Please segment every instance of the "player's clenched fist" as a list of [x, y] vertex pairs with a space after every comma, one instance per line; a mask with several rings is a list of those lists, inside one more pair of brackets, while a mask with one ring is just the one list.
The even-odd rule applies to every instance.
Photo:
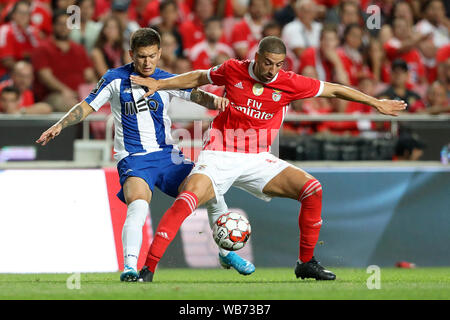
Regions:
[[54, 125], [44, 132], [43, 132], [38, 140], [36, 140], [36, 143], [40, 144], [43, 146], [45, 146], [49, 141], [53, 139], [60, 134], [60, 133], [62, 129], [62, 125], [60, 124], [56, 124]]

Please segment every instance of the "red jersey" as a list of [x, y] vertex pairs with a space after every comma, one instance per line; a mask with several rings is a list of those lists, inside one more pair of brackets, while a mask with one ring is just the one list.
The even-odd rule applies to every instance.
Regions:
[[384, 44], [384, 48], [387, 57], [391, 62], [396, 59], [399, 58], [405, 61], [408, 65], [409, 70], [410, 78], [409, 82], [415, 84], [419, 83], [419, 78], [425, 77], [425, 69], [420, 57], [419, 51], [417, 49], [413, 49], [406, 52], [401, 53], [397, 50], [401, 47], [401, 43], [397, 38], [392, 38]]
[[[53, 39], [49, 39], [33, 52], [32, 63], [36, 73], [45, 68], [50, 69], [56, 78], [74, 91], [78, 90], [79, 86], [85, 83], [84, 72], [87, 68], [92, 68], [92, 63], [84, 47], [77, 43], [71, 41], [69, 50], [66, 53], [57, 47]], [[40, 100], [44, 99], [49, 92], [47, 88], [36, 78], [35, 80], [34, 91], [39, 101]]]
[[241, 20], [234, 25], [231, 36], [231, 41], [233, 48], [237, 49], [242, 48], [247, 48], [249, 51], [253, 46], [257, 45], [262, 36], [261, 31], [262, 33], [262, 26], [256, 26], [248, 16], [244, 16]]
[[[30, 58], [32, 51], [39, 46], [40, 38], [37, 30], [33, 26], [29, 26], [26, 30], [22, 30], [16, 23], [12, 22], [0, 26], [0, 59], [11, 57], [16, 61]], [[6, 68], [0, 66], [0, 77], [7, 72]]]
[[[28, 89], [21, 93], [20, 100], [20, 107], [29, 107], [34, 104], [34, 96], [32, 90]], [[2, 89], [8, 86], [13, 86], [14, 84], [12, 80], [13, 79], [8, 79], [1, 82], [0, 83], [0, 93]]]
[[281, 70], [270, 82], [264, 83], [257, 78], [253, 71], [254, 61], [247, 60], [241, 61], [231, 59], [220, 65], [208, 70], [208, 78], [212, 84], [225, 87], [225, 95], [230, 101], [230, 105], [213, 120], [204, 146], [205, 150], [225, 151], [251, 153], [268, 152], [273, 141], [277, 135], [291, 101], [319, 96], [324, 88], [321, 81]]
[[214, 48], [211, 48], [206, 40], [200, 42], [193, 46], [189, 53], [189, 58], [192, 64], [192, 68], [195, 70], [200, 69], [208, 69], [212, 67], [215, 58], [220, 54], [224, 54], [230, 58], [234, 57], [234, 53], [233, 49], [226, 44], [220, 42], [216, 44]]

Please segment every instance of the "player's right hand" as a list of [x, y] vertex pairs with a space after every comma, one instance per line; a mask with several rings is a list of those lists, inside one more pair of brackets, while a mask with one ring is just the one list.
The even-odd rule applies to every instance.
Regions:
[[47, 130], [41, 134], [40, 138], [36, 140], [36, 143], [40, 144], [43, 146], [45, 146], [49, 141], [53, 139], [60, 134], [60, 133], [62, 129], [62, 125], [60, 124], [55, 124]]
[[144, 95], [144, 97], [148, 97], [154, 93], [158, 90], [158, 81], [152, 78], [146, 78], [138, 76], [131, 75], [130, 78], [131, 82], [148, 88], [148, 90]]

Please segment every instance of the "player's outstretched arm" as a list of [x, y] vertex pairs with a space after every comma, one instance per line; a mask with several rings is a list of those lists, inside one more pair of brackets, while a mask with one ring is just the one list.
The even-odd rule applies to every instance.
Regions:
[[407, 104], [403, 101], [395, 100], [379, 99], [372, 97], [352, 88], [338, 84], [324, 82], [324, 87], [322, 93], [319, 97], [335, 98], [339, 98], [350, 101], [353, 101], [366, 104], [375, 108], [379, 112], [386, 115], [397, 116], [399, 112], [406, 109]]
[[207, 74], [208, 70], [197, 70], [189, 72], [173, 77], [164, 79], [156, 80], [152, 78], [146, 78], [138, 76], [130, 76], [131, 82], [143, 86], [147, 87], [149, 91], [144, 95], [146, 97], [151, 95], [155, 92], [159, 90], [170, 89], [182, 89], [193, 88], [201, 86], [209, 83]]
[[74, 125], [84, 120], [88, 115], [94, 111], [94, 110], [87, 102], [83, 101], [75, 105], [71, 110], [70, 110], [56, 123], [51, 127], [41, 134], [40, 138], [36, 140], [36, 143], [40, 144], [44, 146], [51, 140], [58, 136], [63, 129], [69, 126]]
[[192, 90], [190, 97], [191, 101], [203, 106], [209, 109], [214, 110], [224, 111], [227, 106], [228, 106], [229, 102], [230, 101], [226, 98], [217, 96], [211, 93], [206, 92], [197, 88]]

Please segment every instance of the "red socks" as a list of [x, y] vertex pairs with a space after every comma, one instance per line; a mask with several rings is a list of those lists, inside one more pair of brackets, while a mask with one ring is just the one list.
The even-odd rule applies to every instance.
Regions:
[[156, 266], [171, 242], [175, 237], [181, 225], [186, 218], [197, 208], [198, 202], [197, 196], [193, 193], [188, 191], [180, 193], [171, 207], [166, 212], [162, 218], [156, 230], [155, 236], [151, 245], [149, 251], [145, 265], [148, 266], [150, 271], [154, 273]]
[[311, 179], [305, 184], [300, 192], [299, 200], [301, 203], [301, 207], [299, 215], [300, 241], [299, 258], [301, 262], [308, 262], [313, 256], [315, 247], [317, 243], [322, 223], [321, 217], [322, 199], [322, 187], [319, 181], [315, 179]]

